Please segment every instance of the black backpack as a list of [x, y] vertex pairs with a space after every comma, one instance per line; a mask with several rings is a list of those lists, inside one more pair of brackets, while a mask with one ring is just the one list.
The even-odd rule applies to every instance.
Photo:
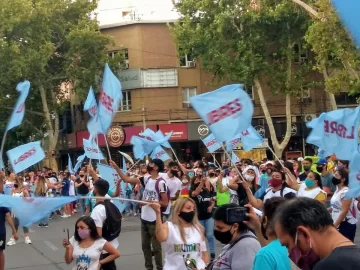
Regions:
[[114, 240], [115, 239], [120, 235], [121, 229], [122, 216], [119, 210], [113, 203], [108, 200], [105, 200], [105, 201], [97, 203], [94, 208], [98, 205], [100, 205], [100, 204], [105, 206], [106, 214], [106, 218], [103, 224], [102, 232], [102, 236], [105, 240], [110, 241]]

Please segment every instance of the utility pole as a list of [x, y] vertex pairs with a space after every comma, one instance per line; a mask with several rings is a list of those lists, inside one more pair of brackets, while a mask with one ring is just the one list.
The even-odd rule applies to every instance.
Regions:
[[[142, 112], [143, 128], [143, 132], [145, 132], [146, 128], [146, 120], [145, 115], [146, 117], [145, 111], [145, 107], [143, 102]], [[146, 156], [146, 164], [147, 166], [149, 162], [149, 158], [147, 154]]]

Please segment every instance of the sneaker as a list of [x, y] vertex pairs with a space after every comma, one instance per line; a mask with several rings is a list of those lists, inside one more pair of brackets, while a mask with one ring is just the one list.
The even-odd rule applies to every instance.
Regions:
[[53, 215], [52, 213], [49, 217], [50, 221], [52, 219]]
[[211, 255], [211, 261], [212, 263], [215, 259], [215, 254], [213, 252]]
[[63, 214], [61, 217], [64, 218], [68, 218], [70, 215]]
[[43, 224], [39, 224], [38, 227], [43, 227], [44, 225]]
[[56, 211], [57, 215], [60, 215], [61, 217], [61, 213], [60, 210], [58, 210]]
[[50, 225], [47, 224], [43, 225], [44, 227], [48, 228], [49, 226]]
[[12, 246], [16, 244], [16, 243], [15, 239], [11, 238], [10, 238], [7, 244], [7, 246]]
[[76, 214], [75, 213], [74, 209], [72, 212], [72, 215]]
[[32, 243], [29, 237], [27, 237], [29, 236], [25, 237], [25, 244], [32, 244]]
[[134, 217], [138, 216], [137, 215], [137, 213], [134, 213]]
[[77, 210], [75, 208], [73, 212], [76, 213], [77, 213]]

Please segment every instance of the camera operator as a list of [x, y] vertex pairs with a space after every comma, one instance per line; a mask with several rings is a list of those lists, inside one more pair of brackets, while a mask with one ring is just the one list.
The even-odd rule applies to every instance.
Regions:
[[[215, 238], [221, 243], [226, 245], [222, 250], [218, 258], [211, 263], [207, 269], [210, 270], [251, 270], [254, 262], [255, 255], [261, 247], [259, 242], [253, 233], [249, 231], [247, 225], [243, 223], [247, 217], [247, 209], [234, 204], [225, 204], [217, 208], [214, 214], [215, 225], [214, 234]], [[242, 210], [242, 214], [238, 213]]]

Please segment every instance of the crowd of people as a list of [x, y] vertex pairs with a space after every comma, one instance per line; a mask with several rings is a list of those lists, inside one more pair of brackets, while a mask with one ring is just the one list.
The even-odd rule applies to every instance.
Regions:
[[[207, 269], [212, 270], [238, 269], [242, 270], [253, 269], [303, 269], [354, 269], [360, 266], [360, 250], [354, 243], [360, 208], [359, 200], [345, 198], [349, 182], [349, 162], [340, 160], [334, 161], [329, 157], [315, 162], [311, 158], [282, 161], [267, 161], [257, 162], [247, 159], [232, 165], [230, 160], [225, 160], [220, 167], [204, 159], [183, 164], [172, 161], [166, 164], [158, 159], [151, 160], [149, 164], [141, 164], [124, 173], [113, 160], [108, 163], [118, 172], [119, 180], [114, 187], [110, 187], [108, 181], [103, 180], [99, 172], [90, 165], [83, 167], [74, 176], [67, 170], [56, 173], [47, 167], [38, 172], [31, 172], [20, 175], [0, 173], [1, 180], [0, 193], [10, 189], [10, 195], [17, 197], [36, 197], [77, 196], [87, 197], [64, 206], [40, 221], [38, 226], [46, 228], [54, 214], [66, 219], [78, 211], [81, 216], [76, 222], [74, 236], [64, 240], [65, 256], [66, 263], [73, 263], [73, 269], [116, 269], [115, 261], [120, 255], [118, 238], [124, 216], [139, 216], [141, 224], [141, 244], [147, 270], [154, 270], [153, 259], [157, 270]], [[0, 207], [1, 226], [0, 230], [1, 250], [5, 250], [5, 243], [9, 246], [15, 245], [18, 237], [19, 219], [8, 208]], [[122, 214], [113, 203], [111, 198], [120, 197], [131, 199]], [[5, 219], [13, 230], [10, 239], [6, 243]], [[28, 227], [23, 229], [26, 244], [31, 244]], [[222, 251], [216, 255], [215, 240], [224, 245]], [[4, 254], [0, 254], [0, 269], [4, 269]], [[125, 190], [121, 190], [121, 181], [125, 181]]]

